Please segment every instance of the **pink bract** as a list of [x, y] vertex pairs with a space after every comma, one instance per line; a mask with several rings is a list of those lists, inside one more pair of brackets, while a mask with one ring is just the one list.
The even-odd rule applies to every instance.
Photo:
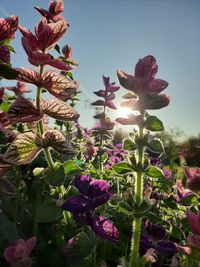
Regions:
[[22, 240], [24, 239], [19, 239], [16, 243], [15, 245], [7, 247], [4, 252], [4, 257], [7, 261], [7, 262], [11, 264], [11, 266], [20, 266], [20, 265], [17, 264], [24, 264], [22, 266], [27, 267], [31, 266], [31, 260], [29, 257], [29, 256], [36, 244], [36, 236], [32, 237], [26, 241]]
[[196, 213], [195, 213], [188, 209], [187, 212], [187, 219], [192, 230], [194, 234], [200, 235], [200, 211]]

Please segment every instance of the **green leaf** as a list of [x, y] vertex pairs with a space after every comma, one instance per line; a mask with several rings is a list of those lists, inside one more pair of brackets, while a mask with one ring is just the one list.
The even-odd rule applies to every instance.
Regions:
[[42, 167], [36, 167], [33, 171], [33, 175], [36, 177], [41, 177], [42, 176], [44, 172], [44, 168]]
[[67, 175], [74, 175], [79, 174], [82, 170], [76, 162], [72, 160], [67, 160], [69, 161], [64, 162], [62, 165], [64, 169], [64, 173]]
[[162, 172], [159, 168], [152, 166], [150, 166], [145, 173], [146, 175], [151, 177], [154, 178], [164, 178], [164, 176]]
[[148, 212], [145, 216], [150, 222], [155, 224], [161, 222], [162, 220], [161, 216], [159, 216], [154, 213], [150, 211], [151, 212]]
[[184, 235], [183, 232], [180, 227], [175, 225], [171, 225], [171, 233], [172, 237], [177, 238], [175, 239], [183, 240], [184, 239]]
[[132, 216], [133, 215], [133, 211], [130, 206], [126, 203], [124, 202], [120, 202], [118, 206], [117, 207], [117, 211], [129, 216]]
[[160, 120], [155, 116], [149, 116], [146, 121], [146, 129], [152, 131], [163, 131], [164, 129], [164, 127], [162, 121]]
[[187, 196], [181, 200], [180, 199], [179, 203], [184, 204], [190, 205], [194, 203], [198, 203], [198, 198], [194, 195], [189, 195]]
[[4, 102], [0, 104], [0, 109], [4, 112], [8, 112], [9, 108], [9, 106], [8, 102]]
[[15, 164], [26, 164], [31, 162], [38, 154], [41, 150], [41, 146], [37, 146], [36, 142], [37, 138], [35, 134], [31, 132], [25, 132], [27, 133], [18, 134], [16, 138], [11, 144], [8, 148], [5, 154], [3, 159], [8, 162]]
[[131, 140], [129, 139], [125, 139], [123, 145], [123, 149], [125, 150], [132, 151], [137, 149], [135, 148], [137, 148], [135, 143]]
[[18, 234], [16, 226], [10, 221], [8, 219], [5, 215], [1, 214], [0, 215], [0, 240], [2, 241], [7, 240], [11, 242], [16, 241], [18, 238]]
[[121, 174], [125, 174], [133, 171], [133, 168], [129, 163], [125, 162], [120, 162], [112, 166], [113, 169], [116, 173]]
[[0, 77], [2, 77], [6, 79], [14, 80], [16, 79], [18, 75], [18, 71], [16, 71], [16, 70], [12, 68], [8, 65], [1, 63], [0, 64]]
[[59, 45], [57, 43], [54, 47], [55, 50], [60, 54], [61, 54]]
[[40, 204], [37, 213], [37, 222], [40, 223], [47, 223], [52, 222], [59, 219], [62, 215], [62, 211], [61, 208], [59, 208], [53, 200], [49, 199], [48, 199], [41, 203]]
[[155, 152], [162, 153], [163, 153], [164, 149], [163, 150], [163, 146], [160, 140], [156, 139], [152, 140], [148, 145], [148, 146], [150, 149], [151, 150]]
[[15, 54], [16, 54], [15, 50], [14, 50], [13, 46], [9, 45], [7, 45], [9, 49], [9, 51]]

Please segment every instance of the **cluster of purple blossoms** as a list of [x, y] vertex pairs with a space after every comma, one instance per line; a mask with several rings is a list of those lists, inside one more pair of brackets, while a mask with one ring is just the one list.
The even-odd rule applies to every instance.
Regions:
[[112, 130], [114, 127], [115, 123], [110, 120], [110, 118], [106, 117], [105, 111], [106, 107], [110, 108], [111, 109], [116, 110], [117, 108], [113, 102], [113, 101], [115, 98], [115, 92], [119, 90], [120, 87], [116, 85], [115, 84], [114, 82], [110, 83], [110, 78], [108, 77], [103, 76], [103, 81], [105, 89], [102, 89], [93, 93], [102, 98], [104, 99], [100, 99], [92, 103], [91, 105], [96, 106], [102, 107], [104, 108], [103, 113], [98, 114], [94, 117], [100, 120], [94, 128], [94, 130], [100, 130], [105, 132], [106, 131]]
[[73, 217], [78, 224], [85, 225], [83, 224], [89, 225], [93, 232], [94, 232], [100, 237], [112, 241], [118, 241], [118, 231], [116, 227], [112, 225], [112, 224], [108, 219], [101, 215], [96, 217], [94, 214], [94, 210], [105, 203], [111, 198], [113, 194], [107, 191], [110, 189], [110, 185], [107, 181], [101, 180], [97, 180], [93, 179], [88, 175], [82, 175], [76, 177], [74, 181], [74, 185], [78, 190], [80, 194], [74, 196], [70, 196], [67, 200], [61, 207], [64, 210], [70, 211], [73, 215]]
[[186, 167], [185, 169], [185, 173], [187, 180], [187, 188], [194, 192], [198, 194], [200, 194], [200, 168], [190, 168]]
[[151, 266], [160, 266], [159, 263], [159, 255], [162, 254], [169, 255], [173, 255], [178, 252], [176, 246], [172, 241], [168, 240], [164, 240], [164, 239], [166, 235], [166, 231], [162, 226], [162, 225], [157, 224], [153, 224], [146, 220], [145, 224], [145, 228], [146, 234], [141, 234], [140, 241], [140, 251], [141, 255], [145, 255], [149, 249], [154, 249], [155, 252], [158, 256], [158, 261], [154, 264]]

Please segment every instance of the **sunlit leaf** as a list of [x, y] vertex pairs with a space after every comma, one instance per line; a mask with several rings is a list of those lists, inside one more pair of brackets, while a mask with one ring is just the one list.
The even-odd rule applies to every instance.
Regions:
[[151, 131], [163, 131], [164, 129], [164, 127], [162, 121], [160, 120], [155, 116], [149, 116], [146, 121], [146, 129], [150, 130]]
[[160, 140], [156, 139], [152, 140], [152, 141], [148, 143], [148, 146], [150, 149], [151, 150], [158, 153], [162, 153], [164, 150], [163, 146]]
[[44, 73], [42, 77], [42, 86], [46, 89], [47, 89], [50, 94], [62, 100], [66, 100], [71, 98], [72, 96], [76, 94], [76, 91], [79, 85], [77, 81], [72, 81], [67, 78], [63, 75], [56, 72], [50, 71], [48, 71]]
[[42, 105], [43, 112], [49, 116], [57, 120], [67, 121], [76, 120], [78, 119], [79, 115], [77, 112], [66, 103], [58, 99], [54, 98], [53, 99], [49, 99], [44, 101]]
[[8, 148], [5, 154], [3, 159], [8, 162], [15, 164], [26, 164], [32, 161], [38, 154], [41, 150], [41, 147], [37, 146], [37, 138], [35, 134], [31, 132], [25, 132], [27, 133], [18, 134], [16, 138], [11, 144]]
[[112, 166], [113, 169], [116, 173], [121, 174], [125, 174], [133, 171], [133, 168], [129, 163], [125, 162], [120, 162]]
[[164, 176], [162, 172], [159, 168], [152, 166], [150, 166], [145, 173], [146, 173], [146, 175], [151, 177], [154, 178], [164, 178]]
[[125, 139], [123, 145], [123, 149], [125, 150], [132, 151], [136, 149], [137, 148], [135, 143], [130, 139]]
[[69, 160], [65, 162], [62, 165], [64, 169], [65, 174], [68, 175], [75, 175], [79, 173], [80, 173], [81, 169], [78, 164], [74, 161], [73, 160]]

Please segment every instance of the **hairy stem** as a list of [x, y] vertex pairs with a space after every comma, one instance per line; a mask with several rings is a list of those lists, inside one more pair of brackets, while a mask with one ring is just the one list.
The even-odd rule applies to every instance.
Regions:
[[104, 132], [105, 122], [105, 115], [106, 107], [104, 104], [103, 110], [104, 116], [102, 120], [102, 129], [100, 137], [99, 150], [99, 170], [102, 171], [102, 156], [103, 142], [103, 138], [104, 134], [103, 130]]
[[[54, 162], [53, 162], [49, 148], [44, 148], [44, 151], [45, 157], [49, 167], [49, 169], [50, 167], [53, 171], [55, 167], [54, 166]], [[41, 87], [37, 87], [36, 102], [36, 106], [38, 110], [39, 112], [41, 108], [41, 106], [40, 108], [41, 94], [42, 89]], [[41, 119], [37, 124], [38, 133], [41, 137], [44, 132], [44, 129], [43, 122]], [[41, 65], [40, 67], [40, 71], [39, 73], [41, 78], [44, 68], [45, 67]]]
[[[132, 224], [132, 231], [131, 248], [131, 252], [130, 256], [129, 267], [139, 267], [139, 252], [140, 236], [141, 222], [141, 218], [135, 218]], [[139, 207], [143, 199], [143, 176], [141, 171], [138, 171], [136, 174], [134, 189], [135, 200]], [[139, 126], [139, 141], [137, 150], [138, 154], [138, 163], [143, 163], [143, 150], [144, 148], [141, 141], [143, 139], [144, 133], [144, 128], [143, 126]], [[142, 117], [144, 117], [144, 112], [141, 112]]]

